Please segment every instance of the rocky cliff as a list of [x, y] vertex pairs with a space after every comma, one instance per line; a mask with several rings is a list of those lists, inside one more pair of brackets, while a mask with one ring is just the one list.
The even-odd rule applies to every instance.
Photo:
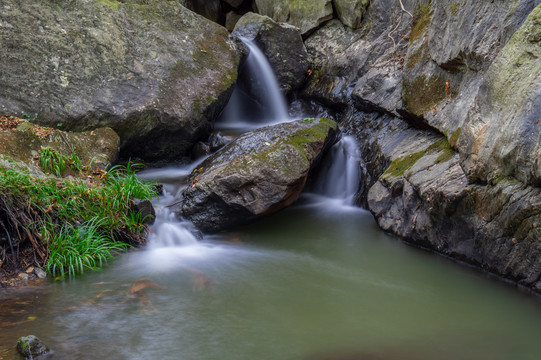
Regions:
[[336, 110], [342, 127], [358, 137], [368, 169], [366, 204], [382, 228], [414, 244], [478, 266], [541, 293], [541, 243], [539, 239], [541, 223], [539, 177], [539, 127], [541, 123], [540, 19], [541, 7], [538, 0], [489, 3], [472, 1], [401, 1], [383, 0], [371, 1], [358, 31], [337, 20], [330, 21], [307, 38], [305, 44], [314, 64], [314, 75], [302, 94], [308, 99], [317, 99]]

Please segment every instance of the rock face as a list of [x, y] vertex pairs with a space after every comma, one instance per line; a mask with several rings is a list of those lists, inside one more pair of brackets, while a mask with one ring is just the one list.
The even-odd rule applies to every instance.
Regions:
[[212, 121], [225, 104], [237, 76], [238, 56], [226, 29], [190, 11], [175, 1], [155, 1], [150, 5], [134, 0], [122, 1], [58, 1], [4, 0], [0, 14], [0, 44], [3, 50], [0, 54], [0, 77], [3, 85], [0, 89], [0, 114], [37, 114], [36, 123], [68, 130], [89, 130], [101, 127], [111, 127], [120, 135], [122, 152], [128, 156], [137, 156], [147, 159], [174, 159], [185, 155], [198, 140], [208, 136]]
[[332, 108], [343, 130], [357, 136], [367, 168], [365, 202], [382, 229], [394, 233], [409, 242], [478, 266], [541, 293], [541, 211], [539, 125], [541, 112], [539, 35], [541, 7], [539, 0], [522, 0], [490, 6], [483, 2], [403, 0], [404, 7], [412, 16], [402, 10], [397, 1], [377, 0], [371, 2], [358, 30], [352, 30], [336, 20], [330, 21], [304, 41], [314, 66], [314, 74], [303, 91], [303, 96]]
[[254, 0], [259, 14], [268, 16], [280, 23], [288, 23], [298, 27], [303, 35], [308, 34], [324, 22], [332, 19], [333, 15], [332, 0], [299, 0], [295, 1], [283, 0]]
[[191, 177], [189, 185], [183, 193], [183, 205], [176, 212], [192, 221], [199, 228], [206, 231], [218, 231], [232, 226], [251, 221], [257, 217], [273, 213], [295, 202], [302, 191], [310, 169], [325, 150], [337, 140], [338, 129], [334, 121], [327, 119], [307, 119], [284, 123], [259, 129], [245, 134], [226, 146], [203, 162], [200, 168], [195, 170]]
[[233, 35], [245, 37], [254, 40], [259, 47], [268, 59], [276, 75], [281, 88], [286, 94], [301, 87], [306, 79], [310, 67], [310, 63], [307, 52], [301, 37], [300, 32], [293, 27], [286, 25], [279, 25], [270, 18], [253, 13], [247, 13], [237, 22]]
[[463, 133], [459, 146], [463, 148], [462, 154], [463, 164], [471, 181], [489, 182], [511, 176], [526, 184], [537, 186], [541, 186], [541, 6], [537, 6], [528, 17], [520, 28], [498, 54], [488, 70], [472, 109], [467, 115]]

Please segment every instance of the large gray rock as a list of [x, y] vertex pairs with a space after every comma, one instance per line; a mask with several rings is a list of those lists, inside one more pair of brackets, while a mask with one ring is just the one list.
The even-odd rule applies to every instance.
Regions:
[[[521, 0], [513, 2], [502, 2], [495, 6], [489, 3], [476, 1], [458, 1], [446, 0], [432, 3], [422, 9], [410, 33], [410, 42], [402, 74], [402, 98], [405, 108], [410, 115], [422, 119], [425, 124], [443, 133], [450, 134], [463, 126], [470, 110], [477, 111], [475, 101], [487, 70], [515, 31], [519, 28], [539, 0]], [[457, 148], [462, 153], [464, 149]]]
[[295, 1], [285, 0], [254, 0], [259, 14], [268, 16], [280, 23], [288, 23], [298, 27], [303, 35], [308, 34], [324, 22], [332, 19], [333, 15], [332, 0], [299, 0]]
[[325, 150], [337, 140], [338, 129], [335, 121], [324, 119], [306, 119], [265, 127], [245, 134], [204, 161], [200, 168], [195, 170], [191, 177], [188, 186], [183, 193], [183, 203], [181, 209], [175, 210], [181, 215], [192, 221], [199, 228], [206, 231], [217, 231], [250, 221], [258, 217], [275, 212], [295, 202], [301, 194], [310, 169]]
[[174, 1], [153, 1], [150, 6], [136, 0], [108, 1], [61, 0], [57, 1], [3, 0], [0, 15], [0, 82], [0, 114], [38, 114], [35, 122], [68, 130], [87, 130], [105, 126], [113, 128], [120, 135], [122, 152], [126, 155], [150, 159], [183, 157], [198, 140], [207, 136], [213, 120], [225, 103], [236, 80], [238, 63], [235, 47], [226, 29], [199, 16]]
[[541, 4], [532, 11], [521, 27], [499, 53], [489, 69], [481, 86], [475, 103], [468, 114], [467, 120], [463, 128], [460, 144], [464, 167], [471, 181], [491, 182], [510, 175], [526, 184], [541, 186]]
[[237, 22], [233, 34], [235, 36], [241, 36], [254, 40], [259, 47], [268, 59], [275, 73], [280, 86], [284, 93], [288, 93], [301, 87], [306, 79], [310, 65], [307, 52], [303, 42], [299, 31], [292, 26], [284, 25], [279, 25], [269, 17], [260, 15], [253, 13], [247, 13]]

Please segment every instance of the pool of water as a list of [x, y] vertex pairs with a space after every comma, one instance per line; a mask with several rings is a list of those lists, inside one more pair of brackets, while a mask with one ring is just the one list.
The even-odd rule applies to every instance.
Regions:
[[263, 359], [267, 360], [356, 359], [541, 359], [541, 305], [538, 300], [472, 269], [408, 246], [380, 231], [368, 212], [322, 196], [305, 195], [296, 206], [237, 230], [206, 237], [196, 242], [181, 231], [178, 236], [188, 239], [164, 243], [154, 238], [147, 248], [123, 255], [104, 271], [83, 276], [71, 281], [58, 282], [42, 288], [1, 290], [0, 333], [0, 359], [19, 359], [12, 347], [18, 337], [34, 333], [54, 350], [51, 359], [147, 359], [222, 360]]

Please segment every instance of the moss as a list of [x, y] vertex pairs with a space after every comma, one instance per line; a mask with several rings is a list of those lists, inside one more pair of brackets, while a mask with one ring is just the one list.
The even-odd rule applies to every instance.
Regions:
[[414, 164], [426, 154], [425, 150], [414, 153], [404, 156], [405, 157], [400, 157], [392, 161], [390, 165], [383, 175], [384, 178], [391, 177], [399, 177], [404, 175], [405, 171], [409, 170]]
[[406, 66], [407, 68], [411, 68], [420, 63], [420, 62], [423, 57], [425, 49], [428, 47], [428, 43], [426, 41], [422, 46], [413, 51], [408, 57], [406, 62]]
[[412, 29], [410, 35], [410, 44], [422, 36], [430, 24], [431, 20], [430, 13], [430, 3], [424, 6], [420, 6], [415, 12], [414, 16]]
[[449, 8], [451, 13], [453, 16], [457, 16], [458, 12], [460, 8], [460, 4], [459, 2], [455, 2], [451, 4]]
[[403, 80], [402, 97], [405, 104], [409, 111], [418, 116], [423, 116], [435, 106], [447, 97], [445, 90], [446, 84], [446, 80], [443, 76], [439, 75], [428, 76], [423, 74], [411, 81]]
[[452, 132], [450, 137], [449, 138], [449, 143], [451, 147], [455, 148], [459, 138], [461, 134], [461, 126], [454, 131]]
[[119, 2], [116, 0], [98, 0], [98, 3], [103, 4], [107, 6], [113, 10], [118, 10], [119, 6]]
[[[454, 151], [445, 137], [442, 137], [430, 145], [425, 149], [396, 159], [392, 161], [388, 168], [382, 176], [383, 178], [404, 176], [405, 172], [415, 165], [416, 162], [427, 154], [436, 153], [441, 153], [434, 162], [434, 164], [439, 164], [450, 160], [455, 155], [455, 151]], [[408, 177], [412, 174], [407, 174], [406, 177]]]

